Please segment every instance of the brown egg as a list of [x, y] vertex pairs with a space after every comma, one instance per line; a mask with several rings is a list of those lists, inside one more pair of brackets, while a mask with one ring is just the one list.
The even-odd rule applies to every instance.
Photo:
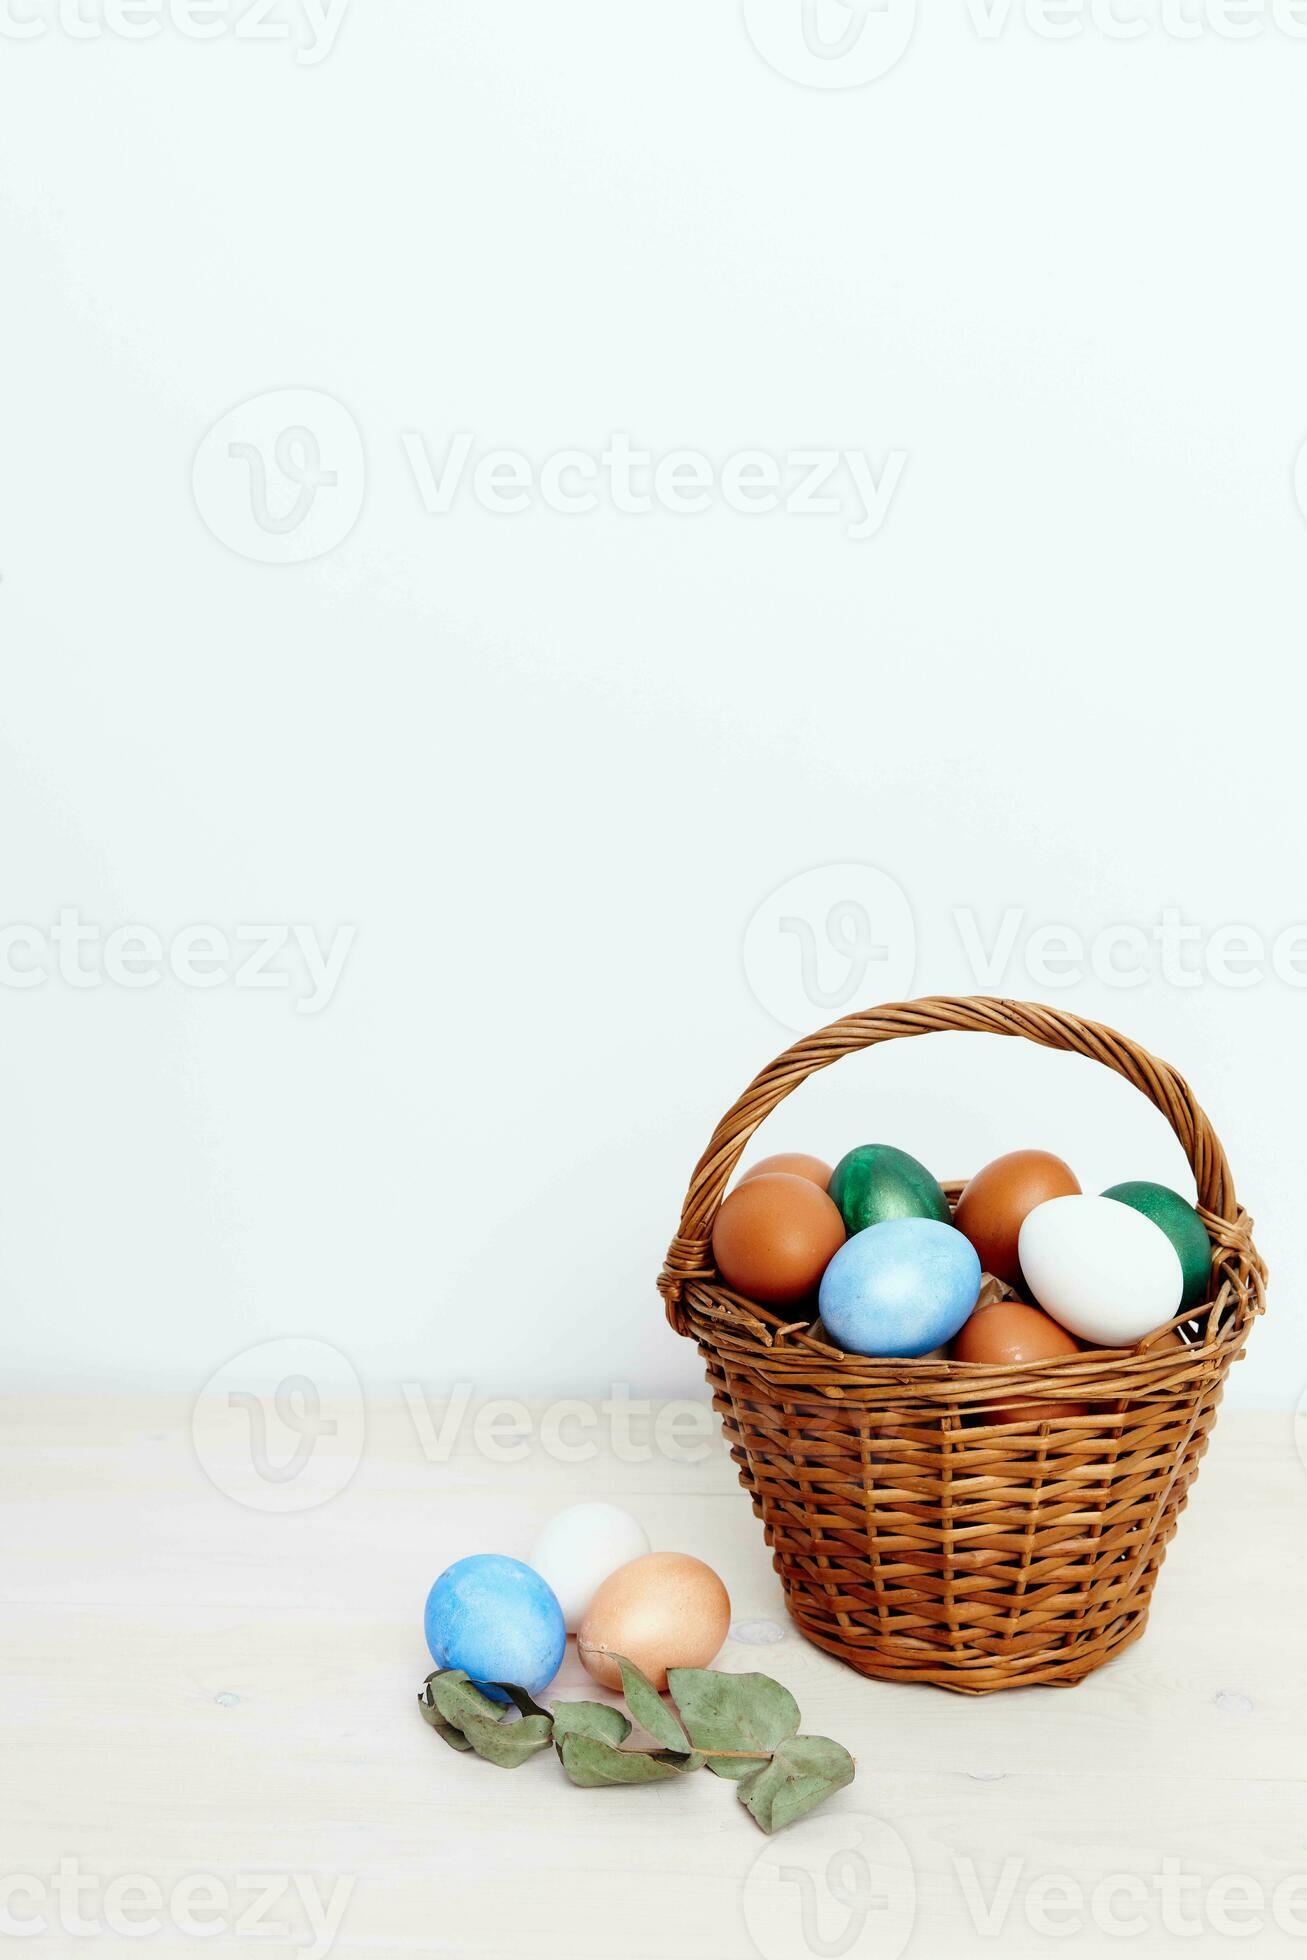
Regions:
[[[1082, 1351], [1076, 1339], [1041, 1309], [1013, 1300], [1000, 1300], [975, 1310], [953, 1341], [952, 1358], [964, 1362], [1006, 1367], [1074, 1355]], [[1064, 1415], [1084, 1415], [1084, 1404], [1019, 1398], [1010, 1404], [978, 1412], [978, 1420], [986, 1424], [1050, 1419]]]
[[748, 1297], [768, 1305], [790, 1304], [814, 1292], [828, 1263], [845, 1239], [844, 1221], [832, 1200], [811, 1180], [790, 1174], [769, 1172], [746, 1180], [727, 1196], [717, 1214], [712, 1236], [713, 1255], [726, 1284]]
[[668, 1667], [708, 1667], [718, 1654], [729, 1631], [730, 1603], [726, 1588], [713, 1570], [699, 1559], [681, 1553], [651, 1553], [622, 1565], [600, 1585], [585, 1614], [577, 1638], [579, 1656], [590, 1675], [607, 1688], [621, 1688], [621, 1674], [614, 1655], [623, 1655], [638, 1666], [660, 1692], [666, 1689]]
[[998, 1157], [975, 1174], [963, 1190], [954, 1214], [953, 1224], [972, 1242], [985, 1271], [1015, 1285], [1021, 1278], [1017, 1243], [1020, 1229], [1028, 1213], [1048, 1199], [1081, 1193], [1081, 1186], [1068, 1165], [1054, 1154], [1037, 1150], [1020, 1150]]
[[788, 1174], [806, 1179], [818, 1185], [823, 1192], [827, 1191], [833, 1172], [831, 1166], [815, 1156], [804, 1153], [780, 1153], [765, 1158], [742, 1173], [738, 1181], [742, 1184], [761, 1175], [774, 1174]]

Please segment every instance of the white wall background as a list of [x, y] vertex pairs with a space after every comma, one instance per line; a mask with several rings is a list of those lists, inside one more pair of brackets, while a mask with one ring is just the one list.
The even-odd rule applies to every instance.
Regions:
[[[323, 59], [291, 0], [256, 40], [237, 0], [203, 42], [169, 18], [58, 15], [55, 0], [9, 0], [0, 52], [6, 374], [0, 552], [3, 689], [0, 923], [9, 928], [0, 998], [0, 1340], [9, 1384], [193, 1386], [250, 1343], [307, 1333], [338, 1346], [372, 1391], [470, 1381], [479, 1393], [695, 1392], [697, 1357], [666, 1330], [653, 1284], [693, 1160], [722, 1108], [792, 1033], [768, 1008], [798, 986], [797, 938], [774, 905], [745, 957], [747, 923], [792, 878], [832, 992], [852, 970], [827, 937], [828, 865], [876, 865], [905, 893], [916, 926], [910, 992], [976, 990], [956, 914], [1020, 930], [993, 991], [1047, 998], [1122, 1026], [1183, 1068], [1218, 1125], [1274, 1273], [1270, 1310], [1230, 1393], [1291, 1406], [1307, 1378], [1300, 1113], [1307, 994], [1271, 969], [1231, 986], [1225, 925], [1275, 937], [1307, 919], [1301, 822], [1307, 531], [1293, 476], [1307, 428], [1301, 217], [1307, 44], [1267, 9], [1246, 41], [1209, 22], [1184, 43], [1145, 0], [1120, 0], [1145, 31], [1127, 42], [1087, 18], [1067, 41], [965, 4], [925, 7], [902, 59], [865, 85], [808, 87], [763, 59], [738, 5], [675, 0], [641, 10], [601, 0], [352, 0]], [[1103, 1072], [1004, 1042], [900, 1043], [824, 1077], [776, 1117], [769, 1147], [897, 1141], [951, 1176], [1024, 1142], [1065, 1153], [1090, 1189], [1129, 1175], [1184, 1176], [1162, 1119]], [[615, 430], [652, 453], [835, 450], [907, 457], [879, 532], [851, 539], [848, 514], [705, 512], [494, 513], [465, 489], [445, 515], [425, 511], [402, 436], [420, 434], [437, 468], [459, 430], [484, 450], [603, 452]], [[218, 541], [196, 507], [191, 467], [207, 430], [238, 403], [292, 389], [327, 394], [321, 465], [340, 465], [325, 513], [363, 503], [349, 535], [312, 563], [259, 563]], [[297, 1013], [300, 987], [119, 985], [89, 942], [78, 957], [102, 984], [72, 985], [41, 938], [66, 908], [99, 929], [298, 924], [357, 933], [328, 1006]], [[1036, 926], [1153, 928], [1170, 907], [1200, 929], [1197, 984], [1176, 985], [1153, 956], [1131, 988], [1073, 969], [1061, 986], [1022, 950]], [[756, 35], [797, 50], [800, 6], [749, 4]], [[247, 464], [226, 459], [236, 525], [251, 534]], [[872, 961], [848, 1006], [884, 996]], [[911, 25], [901, 0], [866, 35]], [[211, 445], [200, 502], [222, 494]], [[822, 32], [858, 19], [823, 0]], [[297, 492], [273, 471], [269, 508]]]

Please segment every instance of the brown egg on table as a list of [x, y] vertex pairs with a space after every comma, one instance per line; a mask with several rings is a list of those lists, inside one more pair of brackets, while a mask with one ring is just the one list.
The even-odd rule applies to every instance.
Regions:
[[983, 1270], [1014, 1285], [1022, 1278], [1017, 1249], [1020, 1229], [1028, 1213], [1051, 1198], [1080, 1194], [1081, 1187], [1072, 1170], [1062, 1159], [1046, 1151], [1027, 1149], [1010, 1152], [992, 1161], [973, 1176], [960, 1195], [953, 1219], [954, 1226], [968, 1238], [979, 1255]]
[[601, 1583], [585, 1614], [576, 1640], [583, 1665], [596, 1681], [609, 1688], [621, 1688], [620, 1669], [614, 1656], [622, 1655], [635, 1663], [660, 1692], [666, 1689], [669, 1667], [707, 1668], [720, 1651], [729, 1630], [730, 1602], [725, 1586], [713, 1570], [699, 1559], [681, 1553], [650, 1553], [620, 1567]]
[[823, 1192], [827, 1191], [833, 1172], [832, 1166], [815, 1156], [805, 1153], [778, 1153], [765, 1158], [743, 1172], [738, 1180], [741, 1184], [762, 1175], [775, 1174], [787, 1174], [801, 1177], [818, 1185]]
[[[963, 1362], [1005, 1367], [1072, 1356], [1083, 1351], [1076, 1339], [1041, 1309], [1017, 1301], [1001, 1300], [975, 1310], [952, 1343], [952, 1359]], [[1084, 1415], [1084, 1404], [1038, 1400], [1026, 1397], [992, 1410], [976, 1411], [978, 1420], [985, 1424], [1049, 1420], [1059, 1416]]]
[[769, 1172], [747, 1179], [726, 1197], [718, 1212], [712, 1235], [713, 1254], [722, 1277], [730, 1288], [766, 1305], [789, 1305], [813, 1293], [833, 1255], [846, 1240], [842, 1215], [823, 1189], [809, 1179], [787, 1173]]

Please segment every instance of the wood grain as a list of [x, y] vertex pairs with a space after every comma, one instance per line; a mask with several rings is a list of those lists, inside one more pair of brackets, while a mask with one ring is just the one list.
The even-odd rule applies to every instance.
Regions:
[[[1303, 1755], [1307, 1708], [1300, 1656], [1307, 1586], [1301, 1524], [1307, 1484], [1288, 1419], [1229, 1410], [1173, 1548], [1144, 1640], [1070, 1691], [1035, 1688], [970, 1702], [920, 1686], [866, 1682], [797, 1636], [724, 1446], [713, 1440], [701, 1461], [669, 1461], [637, 1418], [619, 1456], [599, 1420], [588, 1461], [560, 1464], [535, 1440], [524, 1462], [493, 1461], [476, 1442], [469, 1410], [444, 1461], [433, 1461], [404, 1402], [369, 1408], [363, 1461], [345, 1491], [312, 1511], [263, 1516], [229, 1499], [199, 1468], [181, 1398], [0, 1399], [0, 1521], [4, 1548], [0, 1874], [51, 1878], [64, 1858], [100, 1880], [143, 1872], [167, 1892], [187, 1874], [213, 1874], [233, 1892], [249, 1873], [312, 1875], [324, 1894], [351, 1880], [335, 1954], [561, 1955], [571, 1959], [803, 1959], [848, 1929], [835, 1854], [874, 1857], [886, 1824], [908, 1849], [916, 1904], [909, 1955], [1120, 1951], [1096, 1929], [1059, 1943], [1031, 1927], [1024, 1911], [1041, 1874], [1072, 1873], [1089, 1887], [1115, 1872], [1154, 1878], [1171, 1857], [1203, 1882], [1243, 1873], [1268, 1888], [1307, 1867]], [[427, 1666], [420, 1615], [428, 1583], [450, 1559], [479, 1548], [522, 1552], [545, 1515], [600, 1491], [637, 1511], [657, 1548], [692, 1550], [719, 1569], [733, 1596], [735, 1627], [782, 1636], [769, 1645], [731, 1640], [719, 1665], [772, 1672], [796, 1693], [807, 1729], [838, 1736], [859, 1758], [858, 1781], [810, 1819], [768, 1842], [712, 1777], [644, 1790], [574, 1791], [550, 1756], [508, 1774], [453, 1754], [420, 1722], [413, 1697]], [[150, 1941], [103, 1932], [97, 1951], [224, 1954], [310, 1951], [307, 1921], [291, 1896], [287, 1939], [187, 1938], [167, 1925]], [[982, 1936], [967, 1907], [968, 1871], [988, 1898], [1011, 1857], [1022, 1865], [999, 1941]], [[1232, 1941], [1209, 1922], [1183, 1941], [1160, 1925], [1156, 1902], [1135, 1952], [1227, 1953]], [[848, 1953], [891, 1954], [882, 1908], [873, 1907]], [[1304, 1942], [1272, 1924], [1269, 1912], [1248, 1953], [1302, 1952]], [[28, 1955], [85, 1953], [58, 1925], [20, 1945]], [[595, 1694], [570, 1649], [553, 1694]], [[805, 1943], [800, 1912], [805, 1885], [815, 1939]]]

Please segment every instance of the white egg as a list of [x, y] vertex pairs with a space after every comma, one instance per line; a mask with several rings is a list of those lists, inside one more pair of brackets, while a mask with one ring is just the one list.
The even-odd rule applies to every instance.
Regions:
[[650, 1552], [649, 1540], [642, 1526], [630, 1513], [608, 1502], [587, 1502], [570, 1507], [554, 1516], [537, 1535], [527, 1562], [545, 1579], [561, 1603], [568, 1632], [576, 1632], [593, 1596], [606, 1578], [616, 1569]]
[[1179, 1314], [1184, 1280], [1180, 1259], [1167, 1235], [1146, 1216], [1118, 1200], [1093, 1195], [1067, 1195], [1053, 1198], [1033, 1208], [1020, 1227], [1018, 1252], [1022, 1272], [1038, 1304], [1072, 1333], [1091, 1343], [1113, 1347], [1130, 1346]]

